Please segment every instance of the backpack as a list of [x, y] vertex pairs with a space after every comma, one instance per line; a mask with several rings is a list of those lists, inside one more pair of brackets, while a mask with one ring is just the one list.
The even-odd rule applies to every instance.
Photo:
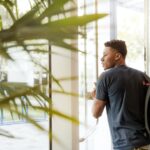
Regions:
[[[148, 133], [150, 136], [150, 84], [148, 84], [148, 87], [145, 100], [145, 117], [144, 115], [145, 119], [145, 126]], [[149, 82], [147, 83], [150, 83], [150, 79], [145, 73], [144, 77], [145, 75], [145, 79]]]

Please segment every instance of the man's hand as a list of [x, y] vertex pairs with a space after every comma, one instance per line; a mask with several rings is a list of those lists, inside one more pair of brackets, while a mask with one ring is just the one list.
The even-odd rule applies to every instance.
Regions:
[[96, 82], [94, 82], [94, 87], [92, 93], [91, 91], [91, 96], [93, 100], [96, 98]]
[[95, 87], [91, 93], [92, 100], [93, 99], [97, 98], [96, 97], [96, 89]]

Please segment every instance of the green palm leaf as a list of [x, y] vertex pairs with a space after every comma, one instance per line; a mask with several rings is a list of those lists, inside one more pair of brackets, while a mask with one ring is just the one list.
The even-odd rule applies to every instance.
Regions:
[[[0, 20], [0, 55], [7, 60], [14, 61], [15, 63], [15, 59], [11, 55], [11, 50], [20, 46], [22, 51], [26, 51], [29, 56], [34, 64], [38, 66], [47, 73], [49, 73], [48, 69], [44, 66], [41, 65], [40, 61], [37, 62], [33, 57], [32, 52], [40, 53], [44, 53], [49, 52], [41, 48], [35, 47], [31, 49], [28, 47], [33, 46], [43, 46], [48, 44], [53, 45], [64, 48], [68, 50], [78, 52], [83, 52], [77, 48], [66, 42], [66, 40], [76, 40], [78, 35], [82, 35], [85, 39], [85, 34], [78, 31], [78, 27], [84, 26], [89, 23], [105, 17], [108, 14], [92, 14], [81, 16], [68, 16], [67, 14], [72, 12], [78, 8], [74, 7], [65, 9], [66, 4], [73, 1], [69, 0], [53, 0], [48, 6], [46, 2], [47, 1], [39, 0], [34, 1], [35, 3], [29, 11], [20, 18], [14, 17], [18, 15], [13, 13], [12, 9], [13, 3], [9, 0], [2, 0], [0, 4], [4, 6], [10, 15], [13, 21], [13, 25], [6, 29], [2, 29], [2, 24]], [[24, 118], [33, 124], [38, 128], [45, 131], [34, 119], [25, 112], [25, 113], [20, 112], [19, 108], [22, 107], [25, 111], [27, 106], [29, 106], [35, 110], [38, 110], [46, 113], [49, 115], [55, 115], [73, 122], [79, 124], [79, 122], [77, 119], [58, 111], [51, 107], [52, 101], [47, 95], [40, 90], [40, 85], [32, 87], [22, 84], [12, 83], [0, 82], [0, 108], [7, 110], [11, 113], [11, 116], [17, 115]], [[50, 93], [51, 92], [73, 96], [79, 96], [78, 94], [70, 92], [66, 92], [63, 87], [61, 83], [64, 79], [59, 81], [54, 75], [49, 75], [49, 79], [56, 83], [59, 88], [59, 90], [50, 89]], [[39, 44], [35, 44], [36, 39], [39, 42]], [[39, 40], [44, 40], [40, 43]], [[36, 102], [36, 105], [32, 102]], [[2, 135], [6, 135], [5, 133]], [[48, 103], [50, 106], [49, 108]]]

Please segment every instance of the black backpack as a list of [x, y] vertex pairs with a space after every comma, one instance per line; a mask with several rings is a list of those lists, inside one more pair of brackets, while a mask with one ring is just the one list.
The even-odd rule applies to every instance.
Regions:
[[148, 82], [147, 86], [148, 86], [147, 92], [145, 100], [145, 125], [146, 129], [150, 136], [150, 83], [149, 85], [150, 81], [150, 78], [146, 75], [145, 74], [145, 78]]

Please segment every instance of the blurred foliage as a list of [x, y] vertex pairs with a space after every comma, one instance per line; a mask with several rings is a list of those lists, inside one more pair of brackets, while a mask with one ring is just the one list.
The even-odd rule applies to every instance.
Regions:
[[[75, 3], [71, 0], [53, 0], [50, 2], [47, 0], [35, 0], [34, 3], [29, 0], [30, 5], [30, 9], [24, 14], [19, 15], [19, 12], [16, 0], [12, 1], [8, 0], [1, 0], [0, 4], [5, 10], [8, 13], [12, 23], [9, 27], [2, 28], [2, 15], [0, 18], [0, 57], [4, 59], [8, 62], [15, 62], [15, 58], [11, 53], [16, 47], [16, 52], [19, 46], [19, 51], [23, 51], [30, 57], [31, 61], [41, 68], [47, 73], [49, 77], [49, 81], [53, 80], [60, 88], [60, 91], [53, 91], [49, 90], [50, 93], [54, 92], [64, 94], [75, 96], [79, 96], [78, 94], [66, 92], [61, 85], [58, 79], [57, 79], [51, 74], [49, 72], [48, 68], [43, 65], [39, 60], [34, 59], [34, 55], [41, 53], [49, 55], [49, 51], [42, 46], [48, 46], [54, 45], [72, 51], [78, 52], [80, 51], [77, 47], [70, 44], [67, 40], [77, 40], [77, 36], [80, 35], [86, 37], [83, 33], [78, 31], [78, 27], [81, 27], [85, 25], [90, 22], [97, 20], [106, 16], [106, 14], [90, 14], [82, 16], [77, 16], [76, 14], [77, 8]], [[51, 99], [48, 92], [47, 94], [41, 90], [41, 86], [44, 86], [39, 84], [34, 86], [30, 86], [25, 84], [12, 83], [8, 82], [0, 82], [0, 109], [5, 109], [12, 114], [16, 114], [26, 119], [40, 129], [44, 130], [32, 117], [22, 113], [18, 108], [20, 105], [24, 108], [27, 104], [35, 110], [39, 110], [45, 112], [49, 115], [55, 115], [72, 121], [78, 123], [78, 120], [62, 113], [57, 110], [54, 110], [51, 106]]]

